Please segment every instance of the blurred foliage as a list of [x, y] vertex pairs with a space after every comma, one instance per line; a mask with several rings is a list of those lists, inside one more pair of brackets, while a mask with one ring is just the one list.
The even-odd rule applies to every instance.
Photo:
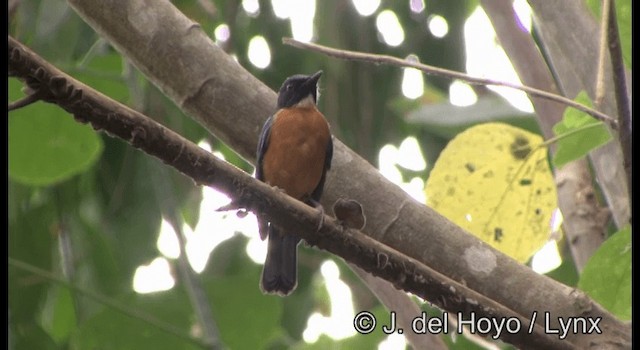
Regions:
[[632, 260], [631, 227], [627, 226], [610, 237], [590, 259], [586, 265], [578, 283], [578, 287], [607, 309], [623, 320], [631, 320], [632, 310], [632, 280], [631, 276]]
[[[190, 299], [181, 280], [169, 291], [140, 296], [131, 290], [134, 270], [161, 255], [156, 246], [162, 213], [154, 185], [158, 176], [173, 189], [175, 209], [192, 228], [197, 222], [202, 192], [190, 179], [121, 141], [93, 132], [53, 106], [39, 103], [9, 114], [9, 129], [8, 237], [10, 257], [57, 274], [85, 289], [96, 291], [130, 309], [159, 319], [187, 335], [200, 336]], [[505, 104], [498, 101], [463, 113], [459, 121], [435, 128], [432, 120], [410, 120], [436, 105], [445, 106], [439, 117], [460, 112], [447, 105], [449, 80], [425, 75], [425, 94], [417, 100], [404, 99], [401, 90], [402, 69], [338, 60], [282, 45], [281, 38], [291, 36], [290, 20], [276, 18], [269, 0], [259, 0], [260, 11], [256, 16], [245, 13], [240, 0], [178, 0], [173, 3], [212, 37], [216, 27], [224, 23], [230, 27], [230, 39], [219, 44], [253, 74], [275, 90], [288, 75], [322, 70], [320, 109], [326, 114], [337, 137], [376, 166], [379, 148], [389, 143], [398, 145], [408, 136], [416, 136], [426, 158], [433, 161], [451, 138], [473, 124], [497, 119], [537, 132], [532, 116], [507, 109], [496, 115], [494, 110]], [[200, 275], [223, 341], [229, 348], [372, 348], [385, 337], [379, 333], [336, 341], [324, 336], [315, 345], [306, 344], [301, 337], [312, 312], [328, 313], [327, 295], [318, 270], [328, 254], [307, 248], [300, 248], [299, 284], [295, 294], [286, 298], [263, 296], [258, 289], [259, 267], [246, 256], [247, 238], [237, 236], [216, 247], [204, 272]], [[9, 34], [69, 74], [109, 96], [148, 115], [192, 141], [206, 140], [230, 162], [249, 172], [254, 168], [186, 115], [74, 13], [64, 0], [22, 0], [9, 2]], [[141, 319], [131, 318], [42, 277], [9, 265], [9, 348], [14, 349], [179, 349], [198, 348], [198, 344], [159, 330]], [[389, 8], [397, 15], [406, 35], [403, 43], [396, 47], [387, 46], [376, 30], [376, 14], [363, 18], [348, 0], [316, 0], [314, 40], [333, 47], [405, 57], [414, 53], [423, 63], [459, 71], [465, 71], [463, 32], [465, 18], [477, 7], [477, 1], [428, 1], [422, 13], [410, 12], [409, 1], [383, 1], [376, 13]], [[385, 320], [388, 313], [340, 259], [333, 258], [340, 267], [342, 279], [351, 287], [356, 311], [369, 310]], [[271, 47], [271, 65], [263, 70], [251, 65], [247, 55], [248, 41], [258, 34], [264, 37]], [[427, 19], [435, 13], [445, 18], [450, 32], [443, 38], [435, 38], [427, 29]], [[444, 337], [451, 348], [470, 349], [467, 339]], [[19, 82], [9, 79], [11, 102], [21, 97]], [[574, 285], [576, 277], [574, 272], [558, 279]]]
[[[19, 109], [12, 113], [8, 121], [9, 133], [13, 136], [9, 140], [9, 175], [12, 180], [28, 185], [37, 186], [48, 186], [65, 180], [85, 171], [96, 162], [102, 151], [103, 146], [102, 141], [90, 126], [77, 123], [63, 110], [54, 105], [39, 103]], [[9, 98], [16, 101], [20, 95], [19, 89], [22, 84], [15, 79], [10, 79], [9, 84], [10, 89]]]

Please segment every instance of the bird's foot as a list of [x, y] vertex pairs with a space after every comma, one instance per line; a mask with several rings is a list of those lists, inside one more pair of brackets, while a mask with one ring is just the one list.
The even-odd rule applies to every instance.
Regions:
[[320, 202], [310, 198], [308, 201], [313, 207], [319, 210], [319, 221], [316, 232], [320, 231], [324, 223], [324, 219], [325, 213], [324, 209]]

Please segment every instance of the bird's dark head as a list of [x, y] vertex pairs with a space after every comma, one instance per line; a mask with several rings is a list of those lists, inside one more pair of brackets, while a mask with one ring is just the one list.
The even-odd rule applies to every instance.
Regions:
[[323, 71], [319, 71], [311, 76], [303, 75], [294, 75], [286, 79], [280, 89], [278, 96], [278, 108], [285, 108], [310, 104], [311, 105], [315, 105], [317, 101], [317, 83]]

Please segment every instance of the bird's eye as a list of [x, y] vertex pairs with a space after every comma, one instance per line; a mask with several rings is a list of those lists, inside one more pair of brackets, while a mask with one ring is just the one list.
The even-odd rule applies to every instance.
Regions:
[[292, 84], [287, 84], [286, 86], [286, 90], [292, 90], [293, 87]]

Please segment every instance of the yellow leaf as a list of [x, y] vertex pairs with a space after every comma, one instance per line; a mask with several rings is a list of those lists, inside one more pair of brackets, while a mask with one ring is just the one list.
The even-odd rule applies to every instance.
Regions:
[[547, 147], [536, 147], [543, 142], [541, 137], [528, 131], [500, 123], [488, 123], [475, 126], [464, 131], [451, 140], [436, 162], [426, 185], [427, 204], [446, 217], [494, 247], [521, 262], [525, 262], [546, 243], [551, 232], [550, 224], [553, 211], [557, 206], [557, 197], [555, 185], [547, 160]]

